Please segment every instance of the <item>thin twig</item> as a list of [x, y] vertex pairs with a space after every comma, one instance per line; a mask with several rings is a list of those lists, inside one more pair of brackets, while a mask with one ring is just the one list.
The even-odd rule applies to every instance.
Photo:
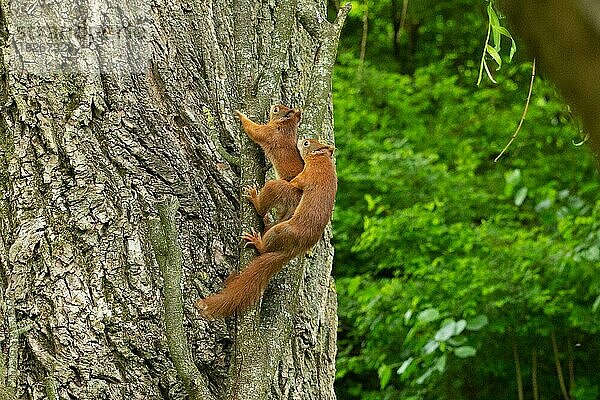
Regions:
[[521, 128], [526, 116], [530, 102], [535, 75], [536, 63], [535, 57], [532, 64], [532, 69], [531, 78], [528, 95], [521, 119], [516, 130], [509, 141], [500, 153], [494, 160], [496, 163], [498, 160], [505, 152], [516, 138]]

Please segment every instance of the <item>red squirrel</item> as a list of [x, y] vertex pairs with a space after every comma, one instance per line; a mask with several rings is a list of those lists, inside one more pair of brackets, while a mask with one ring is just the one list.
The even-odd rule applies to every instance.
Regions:
[[[285, 264], [294, 258], [305, 253], [317, 243], [331, 217], [337, 189], [337, 179], [332, 159], [334, 148], [311, 139], [300, 139], [297, 145], [305, 164], [302, 172], [289, 182], [279, 180], [281, 187], [292, 187], [302, 190], [302, 197], [292, 217], [275, 225], [262, 236], [259, 232], [245, 233], [242, 237], [256, 248], [259, 253], [240, 274], [233, 273], [227, 280], [223, 291], [198, 301], [196, 304], [204, 317], [211, 319], [229, 315], [244, 310], [258, 301], [266, 288], [271, 277], [283, 268]], [[267, 201], [263, 196], [271, 196], [271, 191], [265, 194], [262, 190], [257, 196], [259, 202]]]
[[296, 188], [282, 184], [280, 180], [290, 181], [302, 171], [304, 163], [296, 146], [297, 136], [297, 130], [301, 115], [301, 109], [294, 109], [280, 104], [272, 107], [270, 111], [270, 121], [265, 125], [260, 125], [251, 121], [241, 112], [235, 111], [242, 123], [244, 130], [252, 140], [261, 146], [266, 156], [271, 162], [279, 179], [268, 181], [262, 189], [263, 194], [262, 201], [258, 200], [258, 190], [253, 187], [246, 188], [246, 196], [253, 204], [259, 215], [263, 217], [265, 224], [265, 233], [272, 225], [269, 220], [267, 213], [270, 209], [275, 208], [277, 217], [279, 222], [289, 219], [292, 215], [301, 197], [301, 191]]

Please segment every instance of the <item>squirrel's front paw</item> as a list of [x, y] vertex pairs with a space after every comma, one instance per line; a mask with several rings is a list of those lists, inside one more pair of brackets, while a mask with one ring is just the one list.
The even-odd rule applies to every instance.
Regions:
[[258, 190], [256, 186], [248, 186], [244, 188], [244, 197], [249, 199], [252, 200], [257, 198], [258, 196]]
[[260, 233], [255, 231], [256, 230], [252, 229], [251, 232], [244, 232], [241, 237], [241, 238], [247, 242], [244, 247], [247, 247], [251, 243], [254, 247], [258, 247], [257, 244], [263, 241]]
[[235, 111], [234, 109], [234, 113], [235, 113], [237, 117], [241, 119], [246, 117], [247, 116], [240, 111], [236, 109]]

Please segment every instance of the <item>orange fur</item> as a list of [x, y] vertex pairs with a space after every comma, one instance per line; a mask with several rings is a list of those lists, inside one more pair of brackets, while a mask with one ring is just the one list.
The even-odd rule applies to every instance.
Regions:
[[286, 180], [271, 180], [266, 182], [262, 189], [259, 191], [255, 188], [246, 188], [247, 198], [251, 201], [259, 215], [263, 216], [265, 228], [264, 233], [270, 229], [273, 225], [270, 221], [267, 213], [270, 209], [275, 208], [278, 223], [291, 218], [302, 196], [302, 190], [290, 185]]
[[283, 105], [276, 105], [271, 108], [270, 113], [270, 121], [264, 125], [260, 125], [253, 122], [242, 113], [236, 110], [236, 113], [242, 123], [243, 128], [250, 138], [262, 148], [266, 156], [273, 165], [278, 178], [289, 181], [299, 174], [302, 171], [304, 163], [296, 147], [298, 125], [301, 117], [301, 109], [292, 109]]
[[259, 300], [273, 275], [282, 269], [288, 261], [306, 252], [317, 243], [331, 217], [337, 189], [337, 179], [332, 160], [333, 147], [322, 144], [315, 140], [306, 139], [298, 141], [298, 148], [305, 163], [304, 170], [290, 181], [278, 180], [277, 187], [284, 191], [294, 188], [302, 190], [302, 197], [292, 217], [275, 225], [262, 236], [260, 233], [244, 234], [244, 239], [253, 244], [260, 253], [240, 274], [230, 276], [221, 292], [197, 302], [197, 306], [206, 318], [213, 318], [230, 315], [245, 309]]

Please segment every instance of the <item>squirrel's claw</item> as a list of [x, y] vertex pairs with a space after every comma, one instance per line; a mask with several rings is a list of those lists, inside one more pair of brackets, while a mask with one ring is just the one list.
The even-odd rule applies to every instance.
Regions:
[[261, 239], [261, 235], [258, 231], [257, 233], [254, 228], [251, 228], [251, 232], [244, 232], [241, 236], [242, 239], [246, 241], [244, 247], [246, 247], [250, 244], [254, 245], [256, 241], [260, 241], [262, 238]]
[[244, 192], [243, 197], [250, 199], [254, 198], [258, 196], [258, 188], [257, 190], [256, 186], [247, 186], [244, 188]]
[[249, 238], [254, 237], [255, 234], [256, 236], [256, 232], [254, 228], [251, 228], [250, 232], [243, 232], [241, 236], [241, 238], [247, 240]]

